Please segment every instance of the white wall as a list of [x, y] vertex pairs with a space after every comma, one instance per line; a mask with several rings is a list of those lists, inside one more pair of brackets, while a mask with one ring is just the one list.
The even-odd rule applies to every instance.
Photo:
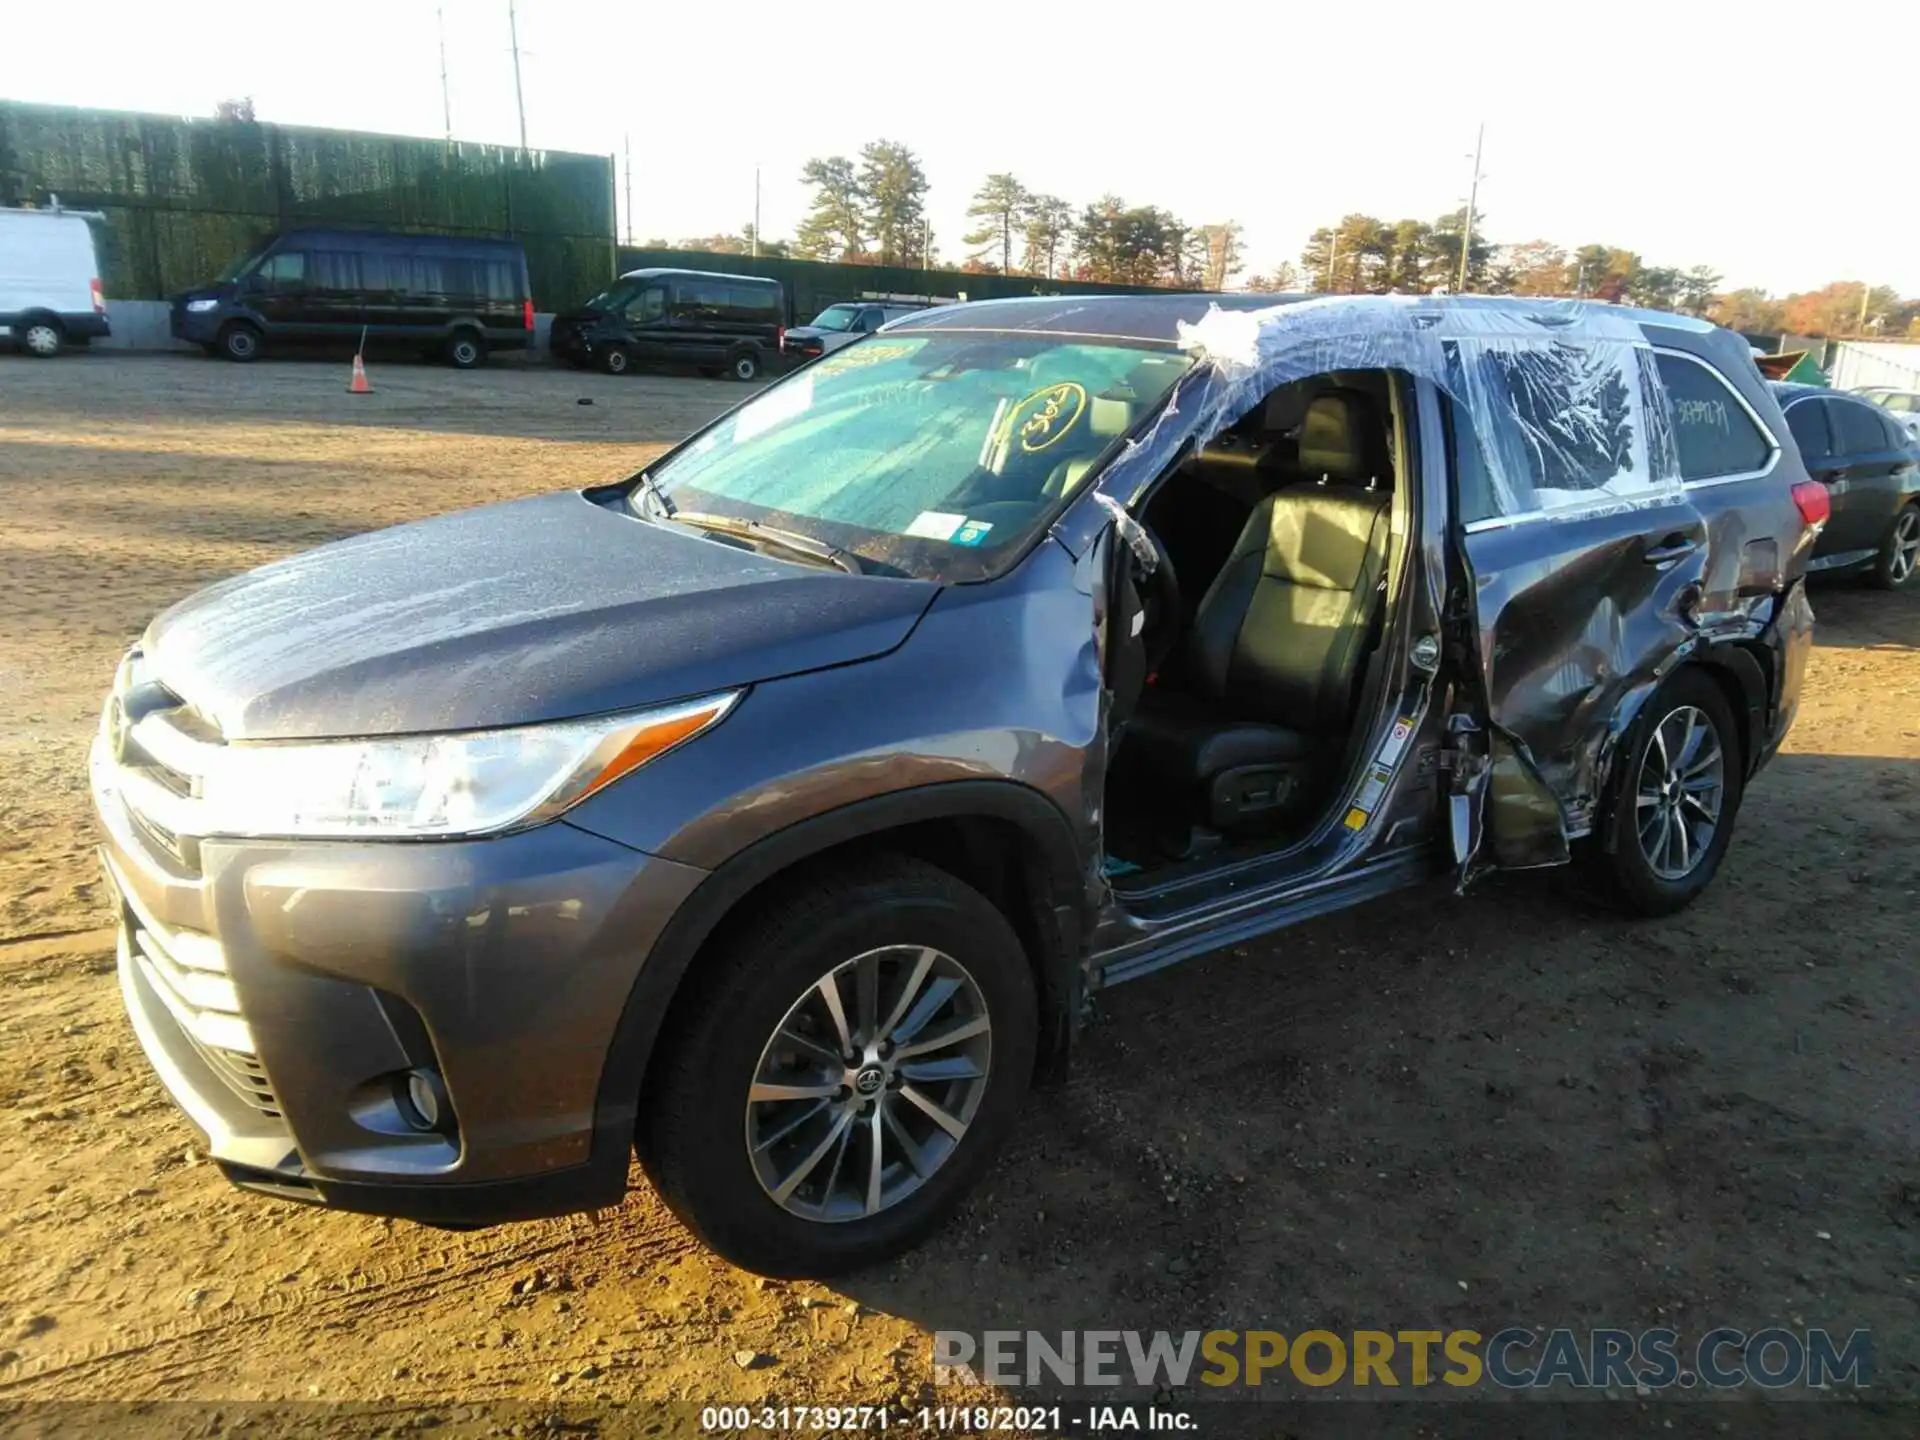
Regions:
[[1878, 385], [1920, 391], [1920, 343], [1846, 341], [1836, 344], [1830, 376], [1834, 388], [1846, 390]]

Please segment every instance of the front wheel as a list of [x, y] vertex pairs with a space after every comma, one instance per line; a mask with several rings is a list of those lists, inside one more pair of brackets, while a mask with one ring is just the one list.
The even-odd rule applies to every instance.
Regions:
[[1038, 1026], [1033, 980], [1022, 946], [1005, 917], [979, 893], [931, 864], [883, 856], [824, 874], [768, 903], [709, 958], [709, 967], [675, 1009], [678, 1038], [651, 1070], [638, 1136], [641, 1158], [667, 1203], [713, 1250], [746, 1269], [781, 1276], [824, 1276], [878, 1263], [908, 1248], [944, 1219], [977, 1180], [1015, 1120], [1032, 1072]]
[[221, 331], [218, 342], [222, 354], [231, 361], [242, 363], [250, 362], [258, 357], [261, 345], [260, 333], [253, 326], [243, 323], [230, 323]]
[[628, 373], [632, 364], [631, 356], [625, 347], [616, 344], [608, 346], [602, 350], [600, 358], [601, 368], [610, 375], [622, 375]]
[[750, 350], [739, 350], [728, 358], [728, 373], [735, 381], [748, 382], [757, 379], [761, 371], [761, 362], [757, 352]]
[[1895, 518], [1884, 540], [1878, 557], [1869, 578], [1874, 587], [1886, 590], [1896, 590], [1905, 586], [1920, 567], [1920, 502], [1903, 507]]
[[1617, 755], [1609, 792], [1610, 850], [1595, 836], [1583, 841], [1580, 862], [1603, 899], [1629, 913], [1651, 916], [1670, 914], [1692, 902], [1711, 881], [1729, 845], [1742, 793], [1743, 762], [1732, 712], [1719, 687], [1700, 670], [1680, 669], [1647, 701]]

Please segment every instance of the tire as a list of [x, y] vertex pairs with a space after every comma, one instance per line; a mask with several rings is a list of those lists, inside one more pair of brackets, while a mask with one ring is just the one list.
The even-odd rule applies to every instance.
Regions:
[[258, 358], [262, 344], [260, 332], [253, 325], [242, 322], [234, 322], [223, 327], [218, 338], [219, 352], [226, 358], [237, 363], [249, 363]]
[[58, 321], [44, 317], [35, 317], [16, 326], [14, 332], [19, 349], [28, 356], [39, 359], [50, 359], [58, 356], [65, 342], [64, 332]]
[[471, 330], [462, 329], [454, 332], [446, 341], [443, 351], [446, 361], [456, 369], [474, 369], [486, 359], [486, 353], [483, 337]]
[[601, 368], [610, 375], [624, 375], [632, 369], [632, 357], [625, 347], [613, 344], [603, 350], [600, 357]]
[[[885, 1261], [910, 1247], [940, 1223], [972, 1187], [1013, 1125], [1031, 1078], [1038, 1032], [1034, 981], [1022, 946], [1004, 916], [979, 893], [937, 867], [902, 857], [876, 856], [808, 874], [807, 883], [754, 902], [752, 919], [721, 942], [673, 1013], [674, 1044], [651, 1067], [635, 1141], [643, 1163], [670, 1208], [713, 1250], [743, 1268], [774, 1276], [828, 1276]], [[936, 1053], [887, 1059], [871, 1036], [876, 1032]], [[769, 1084], [806, 1091], [793, 1097], [749, 1097]], [[827, 979], [842, 999], [839, 1024], [824, 1000]], [[864, 1005], [859, 976], [870, 966], [876, 980]], [[882, 1135], [880, 1176], [871, 1163], [874, 1134]], [[945, 1107], [941, 1123], [921, 1103]], [[900, 1009], [909, 990], [922, 999]]]
[[1711, 882], [1730, 843], [1743, 791], [1744, 759], [1731, 708], [1718, 686], [1698, 668], [1678, 670], [1645, 704], [1617, 754], [1609, 786], [1604, 834], [1610, 837], [1610, 850], [1598, 835], [1582, 840], [1577, 860], [1596, 898], [1626, 913], [1650, 917], [1671, 914], [1691, 903]]
[[750, 382], [760, 377], [762, 366], [758, 352], [750, 349], [742, 349], [734, 352], [728, 357], [726, 370], [730, 378], [739, 382]]
[[1900, 510], [1889, 527], [1876, 560], [1868, 575], [1869, 583], [1876, 588], [1890, 591], [1900, 589], [1911, 582], [1916, 571], [1920, 569], [1920, 501], [1909, 504]]

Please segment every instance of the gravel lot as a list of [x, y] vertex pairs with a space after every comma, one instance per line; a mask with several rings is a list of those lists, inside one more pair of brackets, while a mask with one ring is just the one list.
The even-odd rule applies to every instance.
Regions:
[[1875, 1331], [1879, 1393], [1920, 1397], [1920, 1008], [1915, 989], [1920, 870], [1920, 588], [1896, 598], [1837, 584], [1818, 588], [1819, 641], [1797, 730], [1747, 799], [1721, 880], [1698, 907], [1667, 922], [1628, 923], [1575, 908], [1547, 877], [1501, 878], [1461, 900], [1440, 885], [1204, 959], [1109, 993], [1070, 1087], [1036, 1100], [1024, 1133], [962, 1217], [916, 1256], [838, 1287], [758, 1282], [699, 1251], [641, 1181], [619, 1211], [459, 1235], [273, 1203], [230, 1191], [151, 1076], [120, 1010], [86, 814], [83, 751], [116, 658], [154, 611], [205, 582], [328, 539], [415, 516], [622, 475], [744, 392], [721, 380], [587, 375], [501, 363], [468, 375], [420, 366], [376, 365], [372, 397], [347, 396], [343, 364], [92, 356], [41, 364], [0, 355], [0, 1228], [15, 1283], [0, 1319], [0, 1399], [387, 1399], [405, 1403], [759, 1398], [881, 1401], [925, 1392], [931, 1328], [1397, 1328], [1814, 1326]]

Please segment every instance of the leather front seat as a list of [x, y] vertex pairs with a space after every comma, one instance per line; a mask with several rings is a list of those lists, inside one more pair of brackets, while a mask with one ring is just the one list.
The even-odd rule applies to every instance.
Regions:
[[1318, 474], [1266, 498], [1252, 510], [1225, 565], [1202, 598], [1187, 645], [1186, 694], [1149, 691], [1125, 732], [1129, 761], [1188, 794], [1200, 819], [1221, 829], [1274, 812], [1291, 812], [1315, 797], [1310, 778], [1330, 748], [1337, 752], [1351, 718], [1359, 676], [1372, 645], [1386, 555], [1390, 491], [1378, 479], [1379, 437], [1369, 436], [1355, 396], [1330, 391], [1314, 399], [1302, 428], [1299, 467]]

